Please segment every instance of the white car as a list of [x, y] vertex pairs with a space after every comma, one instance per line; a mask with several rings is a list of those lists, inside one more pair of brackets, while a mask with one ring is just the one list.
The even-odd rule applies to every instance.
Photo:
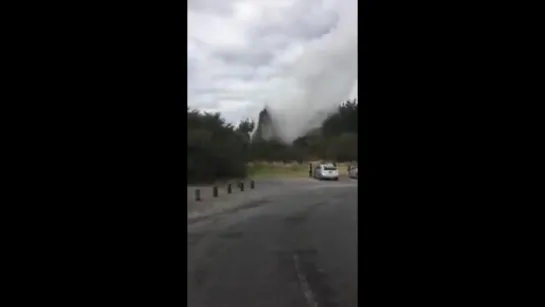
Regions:
[[314, 173], [314, 178], [318, 179], [319, 180], [325, 179], [334, 180], [338, 180], [339, 178], [339, 172], [337, 168], [331, 164], [321, 164], [315, 168]]

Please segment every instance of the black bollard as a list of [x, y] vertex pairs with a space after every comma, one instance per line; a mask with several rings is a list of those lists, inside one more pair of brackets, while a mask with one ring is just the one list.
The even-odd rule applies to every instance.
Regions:
[[197, 189], [195, 191], [195, 195], [196, 201], [200, 201], [201, 200], [200, 191], [201, 190]]
[[230, 194], [232, 193], [232, 187], [230, 183], [227, 185], [227, 193]]
[[244, 183], [242, 180], [240, 183], [240, 190], [243, 191], [244, 191]]
[[312, 163], [309, 163], [309, 177], [312, 177]]
[[218, 197], [218, 188], [219, 187], [215, 186], [213, 188], [213, 197]]
[[255, 184], [254, 180], [251, 180], [250, 185], [251, 189], [255, 189]]

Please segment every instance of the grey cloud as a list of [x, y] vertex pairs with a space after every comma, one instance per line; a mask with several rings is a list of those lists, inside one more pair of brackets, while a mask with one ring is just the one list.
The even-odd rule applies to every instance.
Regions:
[[255, 66], [259, 66], [264, 65], [268, 63], [272, 60], [274, 56], [272, 52], [265, 50], [261, 50], [258, 48], [253, 49], [251, 48], [244, 48], [246, 49], [232, 50], [218, 50], [215, 54], [221, 58], [225, 62], [236, 64], [245, 64]]
[[255, 70], [256, 69], [246, 69], [248, 68], [241, 69], [237, 68], [233, 68], [233, 70], [227, 70], [214, 74], [212, 77], [213, 80], [231, 79], [236, 78], [243, 81], [249, 81], [258, 78], [258, 76]]
[[281, 19], [277, 19], [267, 20], [266, 15], [264, 22], [257, 24], [255, 28], [251, 29], [252, 34], [257, 40], [261, 37], [278, 34], [279, 33], [283, 34], [285, 38], [290, 40], [299, 39], [314, 39], [320, 37], [329, 32], [339, 22], [339, 17], [337, 13], [332, 11], [325, 11], [320, 9], [322, 1], [303, 0], [297, 2], [291, 7], [285, 9]]
[[221, 15], [228, 15], [232, 14], [233, 10], [232, 9], [232, 5], [234, 1], [228, 0], [187, 0], [187, 6], [188, 10], [197, 11], [195, 12], [213, 13]]
[[302, 39], [313, 39], [318, 38], [330, 32], [333, 27], [338, 23], [338, 16], [334, 13], [327, 13], [320, 17], [306, 16], [300, 19], [290, 20], [273, 24], [268, 24], [257, 27], [253, 30], [253, 36], [260, 37], [270, 35], [277, 33], [283, 33], [286, 37], [287, 40]]

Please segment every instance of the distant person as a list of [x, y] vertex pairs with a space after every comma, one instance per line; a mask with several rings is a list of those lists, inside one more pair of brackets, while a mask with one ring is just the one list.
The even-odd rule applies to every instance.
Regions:
[[312, 177], [312, 163], [309, 163], [309, 177]]

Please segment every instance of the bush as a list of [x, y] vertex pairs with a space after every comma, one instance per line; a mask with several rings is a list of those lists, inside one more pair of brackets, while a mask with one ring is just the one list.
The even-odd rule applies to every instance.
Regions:
[[225, 123], [219, 114], [199, 113], [201, 112], [188, 110], [188, 125], [187, 164], [187, 178], [189, 183], [208, 183], [220, 179], [237, 178], [246, 176], [246, 140], [247, 136], [243, 135], [231, 125]]

